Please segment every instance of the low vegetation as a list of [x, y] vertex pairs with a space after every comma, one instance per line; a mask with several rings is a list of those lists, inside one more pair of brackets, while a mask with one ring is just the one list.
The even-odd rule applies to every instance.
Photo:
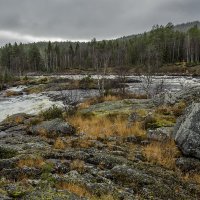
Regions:
[[55, 141], [54, 146], [55, 149], [65, 149], [65, 147], [66, 147], [64, 142], [61, 138], [57, 138]]
[[57, 118], [62, 118], [62, 113], [63, 113], [62, 109], [54, 105], [53, 106], [46, 110], [41, 112], [40, 115], [43, 119], [44, 120], [49, 120]]
[[146, 133], [141, 123], [140, 122], [136, 122], [129, 125], [127, 120], [124, 119], [119, 117], [116, 117], [113, 119], [108, 116], [95, 116], [87, 118], [87, 117], [79, 115], [76, 115], [69, 119], [69, 120], [74, 126], [78, 128], [79, 132], [79, 133], [83, 133], [90, 137], [95, 138], [101, 137], [116, 136], [127, 137], [125, 136], [133, 135], [143, 137], [147, 136], [146, 135]]
[[19, 168], [28, 167], [42, 168], [45, 164], [44, 159], [42, 157], [38, 156], [34, 156], [30, 157], [26, 157], [21, 159], [17, 162], [17, 165]]
[[180, 156], [180, 152], [175, 144], [175, 142], [171, 140], [170, 140], [166, 142], [153, 142], [150, 144], [144, 147], [143, 152], [144, 156], [146, 157], [147, 161], [152, 163], [161, 165], [169, 169], [175, 169], [175, 161], [178, 156]]
[[80, 197], [90, 197], [92, 196], [84, 186], [72, 183], [60, 182], [62, 183], [58, 183], [56, 186], [57, 188], [62, 190], [66, 190], [75, 194]]
[[70, 164], [70, 168], [71, 170], [75, 170], [80, 173], [86, 172], [85, 171], [85, 165], [84, 161], [77, 159], [75, 160], [73, 160]]

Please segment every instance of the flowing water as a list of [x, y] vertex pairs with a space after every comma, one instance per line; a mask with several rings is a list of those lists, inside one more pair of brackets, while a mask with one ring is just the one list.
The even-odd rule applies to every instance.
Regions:
[[[28, 95], [24, 93], [23, 95], [12, 97], [5, 97], [5, 92], [0, 92], [0, 122], [8, 116], [14, 114], [19, 113], [36, 114], [43, 110], [47, 109], [53, 105], [57, 105], [59, 108], [64, 106], [63, 102], [60, 97], [61, 93], [57, 91], [52, 91], [48, 92], [44, 92], [39, 94], [32, 94]], [[191, 77], [183, 77], [161, 76], [153, 76], [152, 79], [152, 89], [159, 85], [163, 84], [165, 90], [170, 90], [173, 92], [192, 86], [200, 85], [200, 79]], [[97, 90], [69, 90], [67, 91], [62, 91], [62, 96], [63, 94], [66, 98], [70, 98], [73, 100], [81, 101], [86, 98], [97, 95]], [[129, 81], [128, 86], [128, 90], [131, 92], [138, 92], [138, 93], [142, 92], [142, 84], [139, 82], [145, 80], [145, 77], [131, 76], [126, 77]], [[50, 76], [52, 77], [59, 78], [78, 79], [82, 79], [85, 75], [64, 75], [62, 76]], [[17, 86], [19, 87], [14, 87], [7, 89], [9, 90], [19, 92], [24, 90], [27, 86]], [[110, 75], [105, 78], [114, 79], [115, 77], [114, 75]], [[93, 75], [90, 77], [95, 79], [100, 78], [96, 75]], [[42, 78], [40, 77], [34, 77], [37, 78]]]

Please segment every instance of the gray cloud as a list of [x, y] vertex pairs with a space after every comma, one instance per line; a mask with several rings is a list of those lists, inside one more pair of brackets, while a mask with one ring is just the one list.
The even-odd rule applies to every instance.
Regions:
[[199, 16], [200, 0], [151, 0], [84, 0], [4, 0], [0, 0], [0, 44], [16, 41], [29, 42], [41, 40], [89, 40], [95, 37], [98, 39], [108, 39], [143, 32], [148, 30], [155, 24], [166, 24], [170, 21], [176, 24], [184, 22], [198, 20]]

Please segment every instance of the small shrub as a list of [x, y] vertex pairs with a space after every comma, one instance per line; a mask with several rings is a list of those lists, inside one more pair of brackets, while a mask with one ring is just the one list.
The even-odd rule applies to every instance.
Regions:
[[8, 148], [0, 147], [0, 159], [8, 159], [13, 157], [18, 154], [17, 153], [15, 150], [13, 150]]
[[53, 105], [53, 106], [46, 110], [47, 111], [43, 111], [39, 114], [43, 117], [44, 120], [49, 120], [57, 118], [61, 118], [63, 117], [62, 114], [63, 113], [61, 108], [56, 107], [58, 106]]
[[79, 87], [82, 89], [90, 89], [95, 88], [95, 84], [94, 79], [92, 79], [91, 75], [87, 75], [89, 76], [82, 78], [79, 82]]
[[24, 81], [28, 81], [28, 76], [26, 76], [28, 75], [24, 76], [22, 80]]
[[43, 166], [42, 164], [42, 172], [43, 174], [47, 174], [51, 173], [54, 167], [54, 164], [50, 162], [46, 162], [46, 164], [45, 162]]

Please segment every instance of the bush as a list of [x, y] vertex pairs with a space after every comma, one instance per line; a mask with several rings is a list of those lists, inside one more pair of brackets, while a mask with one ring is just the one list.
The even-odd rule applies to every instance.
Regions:
[[94, 79], [91, 78], [91, 75], [87, 75], [89, 76], [82, 78], [79, 82], [79, 87], [82, 89], [89, 89], [94, 88], [95, 83], [94, 85]]
[[14, 150], [8, 148], [0, 147], [0, 159], [6, 159], [11, 158], [17, 155], [17, 152]]
[[62, 114], [63, 113], [61, 108], [56, 107], [58, 106], [53, 105], [53, 106], [46, 110], [47, 111], [43, 111], [39, 114], [43, 117], [44, 120], [49, 120], [57, 118], [61, 118], [63, 117]]

